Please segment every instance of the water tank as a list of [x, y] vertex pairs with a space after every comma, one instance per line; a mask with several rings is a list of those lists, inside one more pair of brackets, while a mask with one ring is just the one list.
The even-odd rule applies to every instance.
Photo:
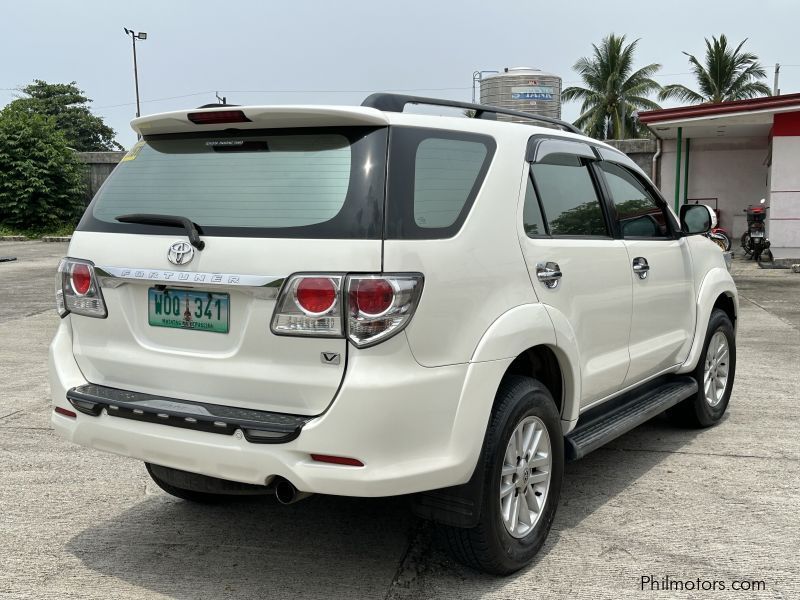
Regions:
[[[561, 98], [562, 80], [559, 76], [528, 67], [505, 68], [501, 73], [482, 78], [480, 82], [480, 103], [494, 106], [548, 117], [561, 118]], [[500, 115], [498, 119], [517, 122], [526, 122], [525, 119]]]

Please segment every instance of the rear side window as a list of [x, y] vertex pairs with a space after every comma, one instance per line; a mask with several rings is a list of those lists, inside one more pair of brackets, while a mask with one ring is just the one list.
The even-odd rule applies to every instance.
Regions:
[[550, 156], [547, 163], [536, 163], [531, 166], [534, 182], [540, 198], [543, 211], [551, 236], [608, 236], [608, 230], [598, 196], [588, 167], [577, 156], [564, 154]]
[[451, 237], [458, 232], [466, 217], [482, 184], [495, 150], [495, 142], [489, 136], [420, 128], [393, 127], [390, 136], [388, 192], [387, 196], [386, 237], [390, 239], [434, 239]]
[[174, 234], [174, 230], [161, 227], [117, 223], [116, 216], [133, 213], [167, 214], [187, 217], [199, 225], [204, 235], [329, 238], [381, 238], [387, 135], [385, 129], [348, 128], [312, 130], [271, 130], [152, 136], [139, 143], [120, 164], [95, 198], [79, 228], [92, 230]]

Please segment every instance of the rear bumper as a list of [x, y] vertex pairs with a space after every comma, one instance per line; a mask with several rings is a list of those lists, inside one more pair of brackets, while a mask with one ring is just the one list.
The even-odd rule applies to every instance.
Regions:
[[[343, 384], [328, 412], [310, 420], [297, 438], [283, 444], [261, 444], [248, 442], [243, 435], [224, 435], [110, 416], [104, 410], [97, 416], [79, 413], [74, 418], [53, 412], [52, 423], [57, 433], [70, 441], [93, 448], [173, 468], [251, 484], [264, 484], [275, 475], [286, 478], [301, 491], [350, 496], [386, 496], [404, 494], [461, 484], [469, 480], [480, 452], [489, 412], [499, 382], [510, 360], [427, 368], [419, 365], [412, 356], [404, 333], [367, 350], [351, 350]], [[63, 320], [50, 347], [50, 383], [54, 406], [75, 410], [65, 397], [69, 389], [88, 384], [73, 357], [70, 317]], [[365, 464], [362, 468], [313, 462], [311, 453], [356, 458]]]

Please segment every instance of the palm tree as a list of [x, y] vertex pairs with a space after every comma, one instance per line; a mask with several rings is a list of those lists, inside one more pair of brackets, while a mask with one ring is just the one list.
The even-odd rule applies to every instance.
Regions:
[[705, 102], [718, 103], [728, 101], [746, 99], [771, 94], [770, 88], [760, 80], [766, 77], [765, 69], [758, 63], [758, 58], [755, 54], [740, 51], [747, 40], [743, 40], [735, 49], [728, 45], [728, 40], [724, 34], [717, 38], [713, 36], [711, 41], [705, 39], [706, 47], [705, 64], [701, 64], [695, 56], [685, 52], [697, 80], [699, 92], [678, 84], [666, 85], [659, 95], [659, 100], [676, 99], [683, 102], [696, 104]]
[[599, 46], [593, 44], [593, 56], [580, 58], [572, 67], [580, 76], [586, 87], [569, 87], [562, 91], [562, 99], [567, 101], [582, 100], [581, 114], [574, 123], [589, 135], [599, 139], [621, 139], [625, 137], [642, 137], [647, 131], [635, 121], [635, 111], [659, 109], [659, 105], [648, 98], [650, 94], [661, 91], [661, 86], [651, 78], [662, 65], [651, 64], [633, 71], [633, 56], [639, 39], [625, 45], [625, 36], [610, 34], [602, 40]]

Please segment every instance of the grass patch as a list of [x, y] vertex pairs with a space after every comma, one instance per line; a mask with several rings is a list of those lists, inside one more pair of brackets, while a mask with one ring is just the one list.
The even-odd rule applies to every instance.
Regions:
[[0, 224], [0, 237], [7, 236], [23, 236], [29, 239], [38, 239], [45, 236], [53, 236], [55, 237], [70, 236], [74, 233], [74, 226], [70, 225], [64, 225], [57, 228], [39, 229], [35, 228], [29, 229], [21, 229], [13, 228]]

